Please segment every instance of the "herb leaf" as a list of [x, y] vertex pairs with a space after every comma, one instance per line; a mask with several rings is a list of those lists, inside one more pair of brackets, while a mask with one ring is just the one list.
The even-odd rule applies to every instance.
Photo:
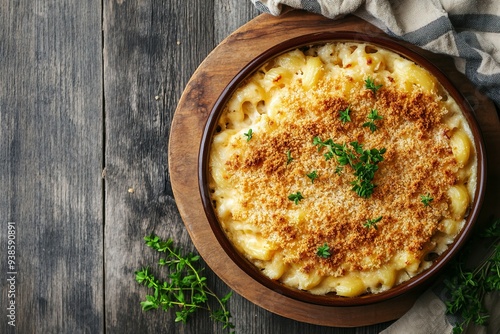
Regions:
[[297, 205], [298, 205], [298, 202], [303, 199], [302, 193], [298, 191], [298, 192], [290, 194], [288, 197], [288, 199], [292, 201]]
[[378, 85], [375, 84], [374, 80], [370, 77], [369, 77], [364, 81], [365, 83], [365, 88], [370, 90], [374, 93], [376, 93], [382, 86], [382, 84]]
[[433, 200], [434, 199], [430, 196], [429, 192], [427, 195], [421, 195], [420, 198], [421, 196], [421, 201], [424, 205], [425, 206], [429, 206], [430, 204]]
[[291, 163], [293, 159], [292, 155], [291, 157], [291, 152], [289, 149], [286, 153], [287, 159], [287, 163], [286, 163], [287, 165]]
[[383, 117], [379, 115], [378, 114], [378, 110], [376, 109], [372, 109], [368, 115], [367, 118], [371, 121], [366, 122], [361, 126], [365, 127], [369, 127], [372, 133], [377, 130], [377, 125], [376, 127], [375, 121], [383, 119]]
[[379, 223], [383, 217], [381, 215], [380, 217], [373, 219], [369, 219], [365, 222], [363, 226], [368, 229], [372, 227], [376, 230], [378, 229], [377, 225], [378, 221]]
[[314, 182], [314, 181], [318, 176], [317, 171], [315, 170], [311, 172], [306, 174], [306, 176], [310, 179], [313, 184]]
[[331, 256], [330, 249], [330, 248], [327, 243], [322, 244], [324, 245], [318, 247], [316, 254], [318, 256], [324, 258], [328, 258]]
[[371, 196], [376, 186], [372, 181], [374, 178], [375, 173], [378, 169], [378, 163], [384, 160], [383, 155], [386, 151], [386, 148], [378, 149], [363, 150], [363, 145], [356, 141], [350, 143], [351, 149], [345, 144], [335, 144], [331, 138], [323, 142], [318, 136], [313, 139], [313, 144], [318, 146], [318, 152], [324, 148], [328, 151], [323, 154], [326, 160], [329, 160], [336, 156], [339, 166], [335, 168], [335, 173], [340, 173], [343, 166], [349, 165], [353, 169], [356, 180], [352, 181], [352, 190], [356, 192], [360, 197], [367, 198]]
[[247, 137], [247, 142], [251, 140], [253, 135], [253, 130], [250, 128], [247, 133], [243, 133], [245, 134], [243, 135]]
[[496, 237], [500, 237], [500, 219], [496, 219], [498, 220], [494, 220], [491, 225], [484, 230], [485, 231], [481, 233], [481, 236], [487, 238]]
[[[160, 253], [165, 253], [165, 258], [160, 259], [158, 265], [167, 267], [169, 271], [166, 281], [161, 281], [153, 275], [148, 267], [142, 269], [135, 272], [135, 278], [138, 283], [147, 287], [153, 292], [151, 295], [146, 295], [145, 300], [140, 303], [143, 310], [146, 311], [160, 308], [166, 311], [171, 309], [175, 309], [175, 322], [179, 322], [186, 323], [190, 316], [196, 311], [200, 309], [207, 309], [210, 313], [210, 317], [215, 321], [221, 323], [224, 329], [235, 327], [231, 320], [231, 314], [228, 309], [227, 304], [231, 295], [231, 292], [220, 299], [209, 287], [206, 282], [206, 278], [200, 274], [205, 269], [197, 267], [197, 262], [201, 257], [191, 253], [183, 255], [180, 249], [174, 248], [172, 239], [164, 240], [153, 234], [144, 238], [146, 245]], [[215, 299], [219, 308], [214, 310], [208, 304], [209, 297]]]
[[372, 195], [376, 185], [369, 181], [364, 180], [359, 178], [354, 181], [351, 182], [352, 187], [351, 190], [355, 191], [358, 195], [359, 196], [363, 198], [368, 198]]
[[[451, 271], [444, 282], [451, 295], [448, 301], [445, 301], [447, 312], [453, 314], [460, 316], [461, 320], [454, 326], [453, 333], [459, 334], [463, 332], [469, 324], [473, 323], [477, 325], [487, 325], [487, 321], [489, 317], [489, 312], [484, 306], [484, 298], [489, 292], [500, 291], [500, 219], [495, 219], [482, 233], [475, 235], [473, 239], [469, 241], [464, 250], [452, 263]], [[472, 270], [465, 266], [469, 259], [471, 247], [476, 247], [479, 242], [484, 244], [486, 238], [493, 239], [485, 257], [477, 267]]]
[[351, 122], [351, 119], [349, 114], [350, 112], [350, 106], [348, 106], [345, 110], [341, 110], [339, 111], [340, 115], [340, 120], [343, 122], [341, 123]]

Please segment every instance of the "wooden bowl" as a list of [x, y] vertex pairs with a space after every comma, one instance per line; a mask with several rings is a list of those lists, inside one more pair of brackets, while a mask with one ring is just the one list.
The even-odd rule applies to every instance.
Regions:
[[[485, 147], [480, 129], [471, 108], [465, 99], [453, 84], [440, 70], [424, 57], [388, 38], [347, 31], [325, 32], [307, 34], [292, 38], [276, 45], [263, 52], [247, 64], [231, 81], [219, 97], [209, 115], [204, 129], [201, 141], [198, 160], [198, 171], [199, 189], [205, 213], [211, 228], [222, 248], [234, 263], [238, 266], [249, 276], [264, 286], [291, 298], [304, 302], [328, 306], [352, 306], [374, 304], [411, 292], [428, 287], [447, 264], [461, 248], [467, 239], [479, 214], [484, 196], [486, 181], [486, 160]], [[392, 51], [418, 64], [432, 73], [458, 104], [462, 111], [472, 131], [477, 160], [477, 183], [474, 200], [471, 204], [464, 226], [447, 250], [434, 260], [430, 267], [412, 278], [384, 292], [373, 294], [367, 294], [357, 297], [342, 297], [334, 294], [320, 295], [314, 295], [308, 292], [288, 287], [278, 281], [272, 280], [263, 275], [258, 269], [235, 249], [220, 225], [213, 208], [208, 189], [208, 160], [211, 142], [220, 114], [228, 100], [239, 85], [264, 64], [271, 59], [288, 51], [305, 46], [330, 42], [366, 42]]]

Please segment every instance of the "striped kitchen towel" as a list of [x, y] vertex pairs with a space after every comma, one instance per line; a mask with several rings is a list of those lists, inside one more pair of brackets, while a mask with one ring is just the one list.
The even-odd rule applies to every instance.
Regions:
[[353, 14], [373, 24], [391, 36], [396, 37], [433, 52], [452, 56], [458, 70], [466, 75], [477, 88], [491, 98], [500, 109], [500, 1], [494, 0], [344, 0], [251, 0], [258, 10], [279, 16], [286, 7], [302, 9], [321, 14], [326, 17], [334, 19], [339, 18], [348, 14]]

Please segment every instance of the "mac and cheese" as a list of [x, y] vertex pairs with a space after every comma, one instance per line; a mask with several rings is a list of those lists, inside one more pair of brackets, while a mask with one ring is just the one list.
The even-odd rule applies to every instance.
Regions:
[[[432, 264], [431, 254], [441, 254], [461, 229], [475, 190], [476, 166], [475, 149], [468, 124], [454, 100], [428, 71], [395, 53], [370, 44], [343, 42], [308, 47], [288, 52], [268, 62], [240, 85], [225, 106], [211, 144], [209, 168], [211, 195], [220, 224], [235, 248], [261, 270], [263, 274], [288, 286], [319, 294], [333, 293], [347, 297], [384, 291], [420, 273]], [[352, 190], [356, 180], [355, 163], [341, 165], [336, 158], [325, 159], [326, 146], [322, 148], [313, 144], [314, 138], [329, 139], [354, 155], [364, 150], [383, 149], [383, 160], [377, 163], [372, 180], [374, 188], [370, 196], [362, 197]], [[317, 255], [320, 246], [328, 247], [325, 257]], [[355, 152], [353, 141], [363, 146], [361, 151]], [[371, 80], [375, 88], [367, 88], [367, 80]], [[357, 163], [369, 163], [358, 157]], [[379, 118], [372, 116], [375, 109]]]

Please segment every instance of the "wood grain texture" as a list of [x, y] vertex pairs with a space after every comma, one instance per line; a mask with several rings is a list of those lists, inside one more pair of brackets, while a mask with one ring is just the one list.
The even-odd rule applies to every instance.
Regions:
[[[250, 1], [230, 0], [141, 0], [77, 1], [39, 0], [28, 2], [7, 0], [0, 3], [0, 154], [0, 249], [3, 277], [0, 283], [0, 333], [188, 333], [205, 334], [223, 332], [204, 312], [197, 313], [186, 325], [175, 323], [173, 313], [141, 311], [139, 304], [147, 290], [135, 283], [134, 271], [149, 264], [155, 272], [158, 257], [143, 245], [142, 238], [152, 232], [172, 238], [187, 251], [196, 250], [178, 210], [172, 188], [167, 154], [174, 113], [184, 89], [200, 64], [224, 38], [258, 15]], [[238, 333], [286, 334], [293, 333], [374, 334], [387, 327], [390, 323], [354, 328], [332, 328], [295, 321], [270, 312], [235, 293], [229, 302]], [[6, 320], [7, 291], [5, 251], [7, 242], [6, 224], [10, 221], [17, 223], [16, 329], [9, 326]], [[488, 143], [490, 150], [500, 146], [498, 122], [484, 107], [486, 101], [481, 93], [470, 90], [469, 100], [482, 113], [485, 135], [496, 140]], [[231, 289], [207, 266], [206, 273], [211, 287], [221, 296]], [[288, 31], [294, 24], [286, 16], [277, 31]], [[190, 97], [194, 99], [211, 91], [193, 91]], [[179, 165], [187, 165], [193, 161], [183, 155]], [[494, 186], [500, 183], [499, 174], [493, 170]], [[498, 192], [490, 188], [489, 206]], [[224, 78], [228, 74], [223, 72], [208, 75]], [[332, 23], [325, 20], [318, 24], [326, 28]], [[208, 112], [210, 105], [192, 112]], [[256, 33], [247, 42], [263, 37]], [[276, 36], [264, 36], [272, 44]], [[185, 214], [198, 214], [184, 207]], [[492, 161], [497, 164], [500, 158], [493, 156]], [[193, 148], [180, 146], [188, 152]]]
[[[194, 147], [199, 143], [204, 124], [213, 105], [221, 92], [235, 74], [247, 63], [262, 51], [285, 39], [305, 33], [337, 30], [360, 31], [372, 36], [382, 33], [377, 29], [353, 16], [334, 22], [321, 17], [300, 12], [292, 12], [277, 19], [266, 15], [260, 16], [236, 31], [227, 39], [223, 41], [198, 69], [193, 78], [188, 84], [179, 104], [172, 126], [172, 133], [170, 143], [170, 165], [174, 192], [181, 215], [196, 246], [215, 272], [234, 289], [257, 304], [278, 314], [298, 320], [322, 325], [339, 326], [366, 325], [399, 317], [411, 306], [414, 297], [410, 296], [372, 307], [342, 308], [327, 308], [301, 303], [264, 288], [244, 274], [227, 256], [218, 245], [205, 218], [197, 189], [197, 177], [189, 177], [197, 173], [197, 153], [187, 154], [188, 147]], [[477, 112], [483, 126], [490, 127], [491, 131], [484, 129], [487, 142], [493, 146], [498, 142], [499, 125], [494, 106], [456, 71], [453, 64], [450, 60], [407, 45], [412, 49], [428, 57], [454, 80], [461, 91], [475, 97]], [[490, 205], [484, 211], [489, 215], [499, 209]], [[225, 59], [223, 66], [220, 59]], [[490, 168], [494, 176], [495, 170]]]
[[159, 258], [143, 245], [143, 237], [153, 232], [165, 238], [172, 237], [178, 245], [188, 251], [194, 250], [176, 208], [170, 184], [167, 160], [167, 144], [172, 116], [184, 86], [198, 65], [213, 47], [214, 15], [214, 1], [168, 1], [107, 1], [104, 7], [104, 46], [106, 118], [105, 166], [106, 199], [105, 216], [105, 229], [106, 333], [157, 333], [194, 333], [201, 329], [206, 333], [214, 331], [212, 323], [207, 314], [202, 312], [186, 325], [174, 323], [175, 313], [162, 311], [145, 313], [141, 310], [140, 303], [148, 291], [136, 283], [134, 272], [144, 266], [152, 266], [152, 271], [165, 278], [165, 273], [158, 273], [156, 265]]
[[[102, 208], [102, 181], [100, 176], [102, 160], [102, 64], [100, 35], [101, 31], [101, 5], [99, 1], [46, 1], [40, 2], [3, 1], [0, 5], [0, 135], [0, 209], [1, 261], [2, 265], [0, 333], [102, 333], [104, 319], [103, 315]], [[7, 324], [6, 248], [7, 221], [16, 222], [16, 328]]]

